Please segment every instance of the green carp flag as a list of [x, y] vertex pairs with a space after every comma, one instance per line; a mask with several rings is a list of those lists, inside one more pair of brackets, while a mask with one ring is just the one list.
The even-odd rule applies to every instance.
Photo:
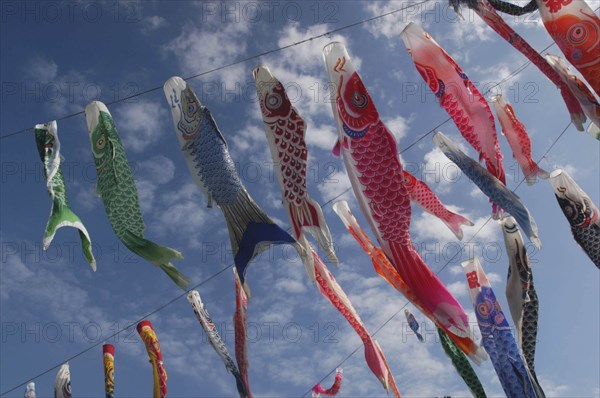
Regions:
[[110, 222], [116, 235], [127, 248], [139, 256], [159, 267], [181, 288], [185, 290], [191, 281], [177, 270], [170, 261], [174, 259], [183, 259], [182, 254], [174, 249], [162, 246], [145, 239], [145, 226], [142, 216], [135, 182], [123, 147], [112, 118], [106, 106], [101, 102], [94, 101], [87, 105], [85, 111], [93, 155], [96, 166], [97, 176], [96, 188], [97, 194], [101, 197]]
[[35, 126], [35, 138], [38, 151], [41, 159], [44, 165], [44, 174], [46, 178], [46, 184], [50, 198], [52, 199], [52, 207], [43, 238], [43, 247], [45, 251], [50, 245], [58, 229], [65, 226], [69, 226], [78, 229], [81, 241], [83, 253], [90, 265], [93, 271], [96, 271], [96, 262], [92, 252], [92, 244], [88, 233], [85, 227], [79, 218], [69, 207], [64, 176], [61, 166], [62, 158], [60, 152], [60, 143], [57, 132], [57, 125], [56, 121], [52, 121], [45, 124], [39, 124]]
[[441, 344], [445, 352], [452, 362], [455, 368], [468, 387], [475, 398], [486, 398], [486, 395], [482, 385], [464, 353], [456, 345], [443, 330], [438, 327], [437, 329]]

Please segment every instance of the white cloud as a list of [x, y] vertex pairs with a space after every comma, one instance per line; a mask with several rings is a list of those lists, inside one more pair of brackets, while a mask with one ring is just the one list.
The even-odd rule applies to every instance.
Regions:
[[410, 120], [401, 116], [395, 116], [397, 117], [384, 119], [386, 125], [390, 131], [394, 136], [397, 143], [404, 137], [408, 134], [408, 127], [410, 123]]
[[349, 201], [354, 199], [353, 198], [350, 181], [345, 170], [337, 171], [330, 175], [328, 179], [319, 184], [317, 187], [322, 196], [326, 200], [328, 200], [339, 195], [342, 195], [334, 200], [336, 201], [341, 200], [345, 200]]
[[447, 285], [448, 290], [449, 290], [452, 295], [458, 298], [461, 297], [466, 297], [468, 294], [467, 284], [466, 280], [462, 281], [463, 280], [459, 281], [453, 282]]
[[[497, 34], [472, 10], [466, 7], [462, 7], [461, 10], [464, 20], [459, 19], [449, 25], [451, 26], [450, 33], [446, 35], [459, 49], [470, 46], [474, 42], [482, 42], [491, 41]], [[443, 46], [441, 42], [438, 43]]]
[[[210, 70], [232, 62], [242, 57], [246, 52], [250, 29], [249, 23], [244, 20], [234, 23], [224, 23], [217, 27], [221, 20], [216, 18], [214, 22], [210, 20], [203, 23], [201, 28], [190, 24], [184, 25], [179, 36], [172, 40], [162, 48], [165, 53], [176, 58], [186, 74], [195, 74]], [[245, 82], [249, 74], [243, 65], [237, 65], [210, 74], [211, 81], [218, 79], [229, 89], [234, 89], [236, 83]]]
[[[415, 22], [420, 24], [424, 27], [429, 25], [427, 15], [435, 9], [435, 2], [429, 2], [424, 4], [408, 8], [407, 9], [378, 19], [364, 25], [365, 29], [376, 38], [385, 37], [389, 39], [389, 45], [394, 46], [398, 43], [403, 43], [399, 35], [409, 22]], [[399, 9], [404, 5], [409, 4], [392, 0], [390, 1], [370, 1], [366, 2], [366, 10], [369, 16], [374, 17], [389, 13]]]
[[58, 66], [54, 60], [46, 58], [40, 56], [36, 56], [35, 58], [31, 60], [27, 66], [27, 72], [30, 78], [34, 81], [45, 83], [53, 82], [56, 78], [58, 74]]
[[165, 184], [172, 180], [175, 174], [175, 166], [171, 160], [163, 155], [157, 155], [149, 159], [143, 161], [139, 163], [139, 175], [141, 179], [151, 181], [157, 184]]
[[168, 25], [166, 19], [161, 16], [155, 15], [153, 16], [145, 17], [141, 22], [142, 28], [141, 28], [143, 33], [148, 33], [159, 29]]
[[150, 100], [140, 99], [138, 102], [126, 104], [117, 108], [114, 114], [115, 123], [126, 151], [130, 150], [136, 153], [141, 153], [149, 146], [156, 143], [167, 130], [165, 121], [169, 122], [170, 116], [167, 112], [166, 108], [161, 104]]

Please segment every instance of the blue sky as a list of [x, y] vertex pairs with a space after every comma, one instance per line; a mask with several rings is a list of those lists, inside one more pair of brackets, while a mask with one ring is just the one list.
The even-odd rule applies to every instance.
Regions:
[[[188, 76], [404, 6], [402, 1], [200, 3], [155, 1], [23, 3], [1, 2], [2, 93], [0, 130], [2, 135], [82, 110], [94, 98], [107, 102], [159, 86], [172, 75]], [[95, 173], [84, 115], [57, 122], [71, 207], [82, 218], [92, 237], [99, 269], [93, 274], [81, 254], [75, 230], [61, 229], [46, 254], [40, 247], [50, 205], [32, 132], [1, 140], [2, 172], [0, 244], [1, 351], [0, 382], [1, 392], [105, 339], [116, 346], [116, 395], [142, 398], [151, 392], [151, 371], [144, 348], [133, 328], [112, 339], [106, 337], [179, 295], [180, 291], [161, 271], [129, 253], [114, 236], [100, 200], [94, 193]], [[474, 82], [485, 90], [525, 62], [524, 58], [467, 10], [461, 22], [443, 1], [428, 4], [201, 77], [190, 82], [218, 122], [248, 190], [265, 211], [286, 228], [289, 222], [281, 206], [250, 71], [258, 63], [267, 64], [285, 85], [308, 126], [309, 163], [308, 191], [320, 204], [349, 188], [342, 161], [331, 156], [336, 134], [327, 95], [325, 70], [320, 50], [331, 40], [344, 41], [384, 120], [397, 137], [401, 150], [447, 117], [417, 72], [398, 34], [409, 20], [420, 22], [459, 63]], [[301, 263], [289, 248], [275, 248], [253, 261], [247, 274], [253, 295], [248, 308], [250, 381], [254, 396], [301, 396], [361, 343], [350, 327], [307, 280]], [[547, 396], [599, 396], [599, 272], [574, 241], [547, 181], [521, 187], [516, 191], [538, 222], [543, 250], [528, 244], [541, 308], [536, 370]], [[149, 239], [181, 250], [186, 258], [176, 264], [196, 284], [233, 262], [224, 220], [218, 208], [206, 209], [206, 200], [193, 184], [175, 138], [166, 101], [160, 89], [110, 107], [135, 175]], [[207, 342], [184, 296], [150, 318], [163, 348], [170, 397], [235, 397], [235, 383]], [[431, 333], [423, 345], [407, 332], [401, 312], [377, 334], [403, 396], [470, 395]], [[342, 264], [331, 269], [372, 332], [404, 305], [406, 300], [375, 274], [370, 261], [345, 230], [330, 206], [323, 208]], [[534, 158], [541, 157], [570, 119], [555, 87], [532, 65], [500, 87], [532, 138]], [[464, 232], [466, 242], [487, 219], [491, 210], [486, 198], [426, 138], [401, 156], [408, 169], [427, 181], [444, 202], [476, 222]], [[507, 261], [499, 225], [491, 221], [462, 253], [440, 272], [440, 278], [472, 315], [472, 308], [461, 263], [471, 254], [478, 255], [508, 316], [504, 295]], [[598, 142], [571, 127], [540, 164], [544, 169], [565, 168], [598, 205], [600, 149]], [[412, 237], [433, 271], [441, 269], [460, 246], [441, 222], [413, 207]], [[234, 281], [229, 270], [202, 286], [199, 292], [233, 353]], [[98, 396], [103, 390], [101, 346], [70, 362], [74, 396]], [[361, 349], [343, 365], [345, 378], [340, 396], [384, 396], [384, 391], [365, 365]], [[509, 23], [538, 50], [552, 42], [536, 15], [510, 19]], [[476, 369], [490, 397], [504, 395], [489, 361]], [[500, 136], [509, 187], [514, 188], [522, 177], [504, 137]], [[39, 397], [51, 396], [56, 370], [35, 380]], [[447, 122], [440, 130], [468, 147], [453, 124]], [[363, 227], [368, 227], [351, 193], [344, 195]], [[433, 325], [409, 305], [423, 326], [434, 332]], [[7, 395], [21, 396], [24, 388]], [[549, 52], [561, 55], [555, 45]], [[589, 2], [595, 10], [600, 2]]]

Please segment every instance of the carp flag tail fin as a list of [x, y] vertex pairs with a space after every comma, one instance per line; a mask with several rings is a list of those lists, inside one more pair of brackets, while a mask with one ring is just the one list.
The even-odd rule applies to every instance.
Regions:
[[144, 238], [142, 238], [128, 231], [126, 231], [122, 240], [126, 247], [133, 252], [159, 267], [172, 279], [175, 284], [184, 290], [189, 286], [191, 280], [183, 274], [179, 272], [175, 266], [170, 261], [174, 259], [182, 259], [183, 257], [181, 253], [173, 249], [159, 245]]

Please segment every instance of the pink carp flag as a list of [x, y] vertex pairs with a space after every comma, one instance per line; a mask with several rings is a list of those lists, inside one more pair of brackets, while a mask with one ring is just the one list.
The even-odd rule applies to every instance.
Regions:
[[312, 390], [312, 398], [320, 398], [321, 395], [328, 396], [334, 396], [338, 394], [340, 390], [342, 382], [343, 376], [343, 369], [340, 368], [336, 369], [336, 373], [333, 385], [330, 388], [326, 389], [319, 384], [315, 385]]
[[245, 388], [248, 398], [252, 398], [249, 385], [248, 370], [249, 366], [247, 340], [247, 303], [248, 299], [242, 283], [235, 267], [233, 269], [235, 282], [236, 298], [236, 308], [233, 319], [235, 334], [235, 355], [240, 376]]
[[506, 138], [513, 152], [513, 157], [518, 163], [525, 176], [527, 184], [531, 185], [537, 182], [537, 177], [544, 179], [548, 179], [548, 173], [539, 167], [536, 162], [532, 159], [532, 148], [531, 141], [524, 125], [518, 120], [512, 107], [501, 94], [492, 97], [492, 103], [502, 127], [502, 133]]
[[383, 252], [403, 280], [427, 311], [433, 314], [443, 326], [458, 336], [467, 337], [470, 333], [467, 314], [460, 304], [425, 263], [413, 246], [409, 231], [411, 216], [410, 196], [404, 181], [403, 168], [398, 155], [398, 149], [394, 138], [381, 119], [373, 102], [360, 77], [354, 68], [345, 47], [340, 43], [334, 42], [327, 45], [323, 50], [332, 96], [332, 108], [338, 129], [338, 143], [353, 190], [364, 214], [377, 238]]
[[351, 234], [369, 256], [377, 273], [398, 291], [404, 295], [408, 300], [441, 329], [445, 332], [448, 337], [468, 356], [478, 365], [487, 358], [485, 351], [476, 344], [472, 335], [462, 337], [453, 333], [432, 313], [425, 306], [404, 281], [398, 272], [390, 262], [384, 252], [373, 244], [365, 232], [360, 226], [350, 210], [346, 201], [339, 201], [333, 204], [334, 210]]
[[439, 100], [440, 104], [450, 116], [467, 142], [479, 153], [480, 161], [484, 159], [489, 172], [505, 184], [504, 168], [493, 115], [489, 106], [484, 97], [450, 55], [426, 32], [419, 25], [410, 22], [402, 32], [401, 36], [413, 60], [418, 71]]
[[463, 216], [450, 211], [441, 201], [426, 183], [404, 170], [403, 172], [405, 185], [410, 196], [411, 201], [419, 205], [424, 211], [437, 217], [453, 232], [457, 239], [462, 240], [463, 236], [462, 225], [471, 226], [475, 225], [470, 220]]
[[572, 121], [578, 130], [583, 131], [583, 124], [586, 118], [581, 106], [570, 89], [542, 55], [537, 52], [534, 48], [511, 28], [496, 11], [493, 5], [487, 0], [450, 0], [451, 5], [453, 5], [456, 12], [460, 14], [459, 8], [460, 4], [464, 4], [473, 9], [478, 16], [492, 29], [499, 35], [527, 58], [532, 63], [552, 82], [559, 88], [562, 96], [570, 115]]
[[345, 318], [361, 339], [364, 345], [364, 349], [366, 361], [373, 374], [377, 377], [387, 391], [391, 390], [395, 397], [400, 397], [400, 393], [397, 387], [392, 373], [385, 357], [378, 342], [372, 338], [366, 327], [347, 296], [317, 254], [313, 250], [316, 278], [317, 283], [321, 292], [330, 302]]
[[545, 57], [550, 64], [567, 84], [579, 102], [585, 114], [590, 121], [587, 131], [594, 138], [600, 140], [600, 102], [586, 84], [577, 77], [571, 70], [565, 60], [555, 55], [549, 54]]

